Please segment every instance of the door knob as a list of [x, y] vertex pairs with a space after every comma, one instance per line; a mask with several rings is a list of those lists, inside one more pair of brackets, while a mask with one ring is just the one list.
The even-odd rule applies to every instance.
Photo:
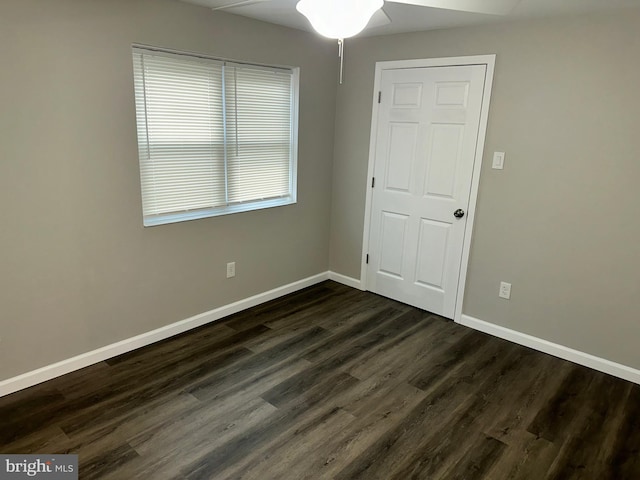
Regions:
[[465, 214], [464, 210], [460, 209], [458, 209], [453, 213], [454, 217], [458, 218], [462, 218]]

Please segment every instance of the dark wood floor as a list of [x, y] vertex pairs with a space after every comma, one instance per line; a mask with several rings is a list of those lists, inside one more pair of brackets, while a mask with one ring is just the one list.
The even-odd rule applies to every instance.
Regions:
[[0, 453], [79, 453], [81, 479], [361, 479], [640, 479], [640, 386], [636, 385], [482, 334], [425, 312], [374, 295], [327, 282], [236, 315], [222, 321], [0, 399]]

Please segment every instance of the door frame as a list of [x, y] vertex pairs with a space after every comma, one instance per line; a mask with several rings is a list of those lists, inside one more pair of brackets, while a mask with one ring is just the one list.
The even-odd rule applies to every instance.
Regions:
[[382, 74], [385, 70], [438, 67], [482, 65], [486, 66], [485, 80], [480, 119], [467, 217], [467, 227], [465, 231], [454, 315], [454, 321], [459, 324], [461, 319], [472, 236], [473, 231], [480, 175], [481, 171], [494, 73], [496, 54], [484, 55], [391, 61], [376, 62], [372, 105], [372, 114], [366, 192], [366, 197], [361, 265], [361, 289], [366, 290], [368, 285], [366, 260], [369, 248], [372, 198], [373, 194], [371, 186], [373, 176], [376, 152], [378, 109], [379, 109], [378, 94], [380, 90]]

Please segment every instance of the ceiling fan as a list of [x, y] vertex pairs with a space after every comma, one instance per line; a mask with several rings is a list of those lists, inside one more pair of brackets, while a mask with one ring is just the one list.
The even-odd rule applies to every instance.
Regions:
[[[315, 31], [326, 37], [338, 40], [340, 63], [340, 83], [342, 83], [342, 72], [344, 39], [356, 35], [362, 31], [369, 25], [381, 26], [392, 22], [382, 8], [385, 3], [392, 3], [432, 8], [492, 15], [508, 15], [521, 0], [300, 0], [296, 0], [296, 10], [307, 18]], [[274, 0], [217, 0], [213, 10], [224, 10], [266, 3]]]
[[[387, 3], [391, 3], [440, 9], [500, 16], [509, 14], [521, 0], [377, 0], [301, 0], [295, 2], [297, 10], [309, 19], [313, 27], [317, 30], [314, 22], [321, 14], [324, 18], [324, 23], [330, 23], [330, 26], [319, 33], [330, 38], [346, 38], [357, 34], [365, 28], [369, 20], [373, 17], [376, 26], [391, 23], [391, 19], [386, 14], [382, 8]], [[272, 2], [274, 0], [216, 0], [205, 3], [211, 4], [212, 10], [227, 10]], [[351, 21], [356, 21], [361, 28], [357, 31], [352, 27], [347, 31], [338, 31], [338, 25], [346, 23], [348, 16]], [[342, 34], [342, 37], [337, 37], [337, 33]]]

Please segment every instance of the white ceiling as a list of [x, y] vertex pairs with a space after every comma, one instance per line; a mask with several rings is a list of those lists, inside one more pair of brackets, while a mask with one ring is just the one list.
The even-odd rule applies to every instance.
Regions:
[[[382, 9], [391, 20], [390, 24], [383, 14], [374, 17], [365, 31], [359, 36], [372, 36], [482, 24], [526, 18], [577, 14], [601, 10], [629, 7], [640, 7], [640, 0], [513, 0], [516, 5], [507, 16], [499, 16], [423, 7], [386, 2]], [[298, 0], [271, 0], [226, 9], [222, 11], [302, 30], [313, 31], [306, 18], [296, 11], [295, 6]], [[189, 3], [214, 8], [228, 5], [242, 0], [180, 0]]]

